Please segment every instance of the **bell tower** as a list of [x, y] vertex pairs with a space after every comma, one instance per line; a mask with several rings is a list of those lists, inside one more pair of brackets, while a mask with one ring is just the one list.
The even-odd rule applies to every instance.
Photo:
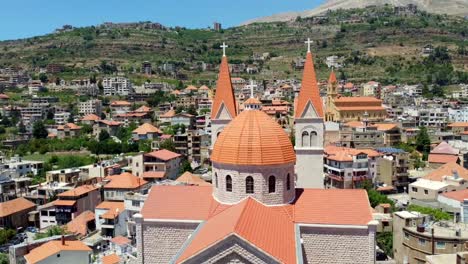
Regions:
[[327, 86], [327, 95], [326, 108], [325, 121], [337, 121], [335, 120], [334, 111], [334, 101], [338, 94], [337, 90], [338, 86], [338, 84], [334, 70], [332, 70], [332, 71], [329, 78]]

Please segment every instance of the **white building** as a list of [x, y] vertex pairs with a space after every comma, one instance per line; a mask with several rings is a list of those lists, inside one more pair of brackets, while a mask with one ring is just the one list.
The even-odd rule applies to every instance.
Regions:
[[448, 112], [449, 120], [453, 122], [468, 122], [468, 108], [464, 107], [465, 108], [457, 109], [448, 108]]
[[51, 203], [46, 204], [38, 207], [39, 217], [39, 227], [41, 230], [51, 226], [53, 226], [57, 225], [55, 214], [56, 213], [55, 208], [55, 206], [52, 201]]
[[13, 157], [8, 161], [4, 161], [0, 166], [0, 174], [9, 176], [11, 178], [17, 178], [28, 175], [28, 174], [37, 175], [43, 167], [43, 162], [39, 161], [30, 161], [24, 160], [20, 157]]
[[62, 236], [62, 240], [56, 240], [50, 241], [32, 250], [26, 255], [24, 257], [27, 264], [55, 264], [59, 263], [76, 264], [86, 264], [91, 263], [91, 257], [92, 249], [87, 246], [81, 241], [67, 241]]
[[124, 77], [105, 77], [102, 82], [102, 83], [104, 90], [104, 95], [107, 96], [118, 95], [125, 96], [130, 94], [133, 90], [132, 85], [129, 79]]
[[79, 114], [84, 116], [86, 115], [93, 114], [100, 115], [102, 111], [102, 104], [101, 100], [93, 99], [83, 102], [80, 102], [78, 105], [78, 110]]
[[63, 112], [59, 113], [55, 113], [53, 118], [55, 122], [56, 125], [63, 125], [67, 123], [68, 123], [68, 119], [69, 119], [71, 114], [68, 112]]

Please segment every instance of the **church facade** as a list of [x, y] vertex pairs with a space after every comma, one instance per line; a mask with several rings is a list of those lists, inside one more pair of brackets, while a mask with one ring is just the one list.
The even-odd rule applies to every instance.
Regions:
[[292, 144], [289, 137], [275, 121], [261, 110], [261, 103], [253, 98], [246, 100], [244, 112], [238, 114], [229, 75], [227, 57], [223, 55], [212, 114], [215, 124], [212, 131], [215, 140], [212, 149], [212, 186], [153, 186], [140, 214], [135, 215], [138, 253], [138, 263], [375, 263], [375, 248], [376, 222], [372, 220], [371, 209], [366, 192], [362, 190], [323, 190], [323, 124], [324, 114], [317, 86], [312, 56], [309, 45], [304, 72], [303, 82], [295, 112], [296, 148]]

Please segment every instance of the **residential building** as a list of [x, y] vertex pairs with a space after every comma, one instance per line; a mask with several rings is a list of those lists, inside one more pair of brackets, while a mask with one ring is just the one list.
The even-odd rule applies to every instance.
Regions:
[[70, 168], [66, 169], [49, 171], [46, 172], [46, 181], [50, 183], [51, 182], [56, 182], [69, 184], [70, 183], [76, 183], [80, 181], [80, 169], [76, 168]]
[[67, 232], [75, 235], [80, 238], [82, 238], [95, 231], [96, 229], [95, 215], [92, 211], [88, 210], [83, 212], [66, 224], [66, 228]]
[[126, 235], [127, 227], [126, 223], [127, 217], [127, 213], [125, 209], [124, 202], [109, 201], [105, 201], [96, 206], [95, 211], [95, 215], [96, 229], [100, 231], [101, 235], [104, 237], [110, 237], [110, 238], [123, 235]]
[[113, 101], [112, 103], [111, 101], [110, 108], [113, 116], [114, 115], [121, 114], [125, 114], [131, 111], [131, 103], [127, 101]]
[[141, 66], [141, 73], [148, 75], [151, 75], [152, 73], [152, 64], [150, 62], [146, 61], [144, 61]]
[[166, 178], [171, 179], [175, 179], [178, 174], [179, 174], [181, 162], [182, 162], [183, 156], [165, 149], [155, 151], [148, 153], [142, 154], [132, 157], [131, 162], [132, 173], [133, 173], [137, 176], [149, 181], [161, 180]]
[[102, 111], [102, 104], [101, 100], [95, 99], [90, 99], [90, 100], [83, 102], [79, 102], [78, 105], [78, 113], [83, 116], [94, 114], [98, 116], [100, 116]]
[[102, 131], [106, 131], [110, 136], [114, 136], [116, 135], [119, 128], [120, 127], [122, 126], [122, 123], [116, 121], [106, 120], [99, 120], [93, 124], [93, 135], [97, 137], [98, 137], [101, 132]]
[[375, 150], [383, 155], [383, 156], [377, 159], [377, 174], [375, 179], [375, 183], [379, 186], [392, 187], [399, 192], [403, 192], [407, 190], [409, 182], [409, 176], [408, 172], [409, 166], [409, 153], [408, 153], [401, 149], [393, 148], [378, 148]]
[[0, 174], [8, 176], [13, 179], [29, 175], [37, 175], [43, 168], [44, 162], [40, 161], [34, 161], [24, 160], [18, 156], [13, 156], [10, 160], [4, 161], [0, 164]]
[[68, 138], [78, 137], [81, 133], [81, 127], [76, 125], [73, 123], [67, 123], [64, 125], [59, 125], [57, 128], [57, 138], [61, 139]]
[[430, 167], [435, 168], [436, 168], [444, 164], [456, 162], [456, 163], [460, 163], [460, 150], [456, 149], [447, 143], [448, 142], [443, 141], [433, 149], [430, 151], [428, 159], [429, 165]]
[[341, 125], [340, 134], [340, 145], [344, 147], [357, 148], [377, 148], [385, 146], [385, 135], [383, 131], [378, 130], [378, 126], [370, 126], [367, 122], [353, 121]]
[[37, 210], [39, 214], [39, 228], [41, 229], [45, 229], [51, 226], [53, 226], [57, 225], [56, 218], [56, 213], [55, 206], [53, 202], [51, 202], [40, 206], [38, 206]]
[[54, 202], [56, 213], [56, 218], [57, 224], [62, 225], [66, 224], [78, 216], [85, 211], [92, 210], [101, 202], [101, 193], [99, 188], [95, 186], [91, 185], [83, 185], [74, 189], [58, 194], [58, 200], [55, 200]]
[[209, 158], [209, 148], [211, 144], [210, 139], [210, 135], [202, 130], [186, 130], [186, 133], [177, 133], [173, 138], [174, 143], [175, 147], [175, 151], [180, 154], [185, 156], [189, 162], [194, 162], [200, 164], [204, 161]]
[[28, 226], [28, 213], [36, 209], [36, 205], [33, 203], [22, 197], [0, 203], [0, 228], [7, 229], [14, 229], [22, 227], [24, 228]]
[[342, 147], [326, 146], [324, 153], [324, 166], [323, 170], [325, 174], [325, 185], [327, 188], [350, 189], [359, 188], [364, 180], [373, 182], [375, 177], [377, 176], [377, 159], [383, 155], [371, 149], [355, 149]]
[[131, 238], [133, 242], [136, 242], [136, 225], [135, 220], [133, 216], [137, 214], [141, 213], [141, 210], [148, 196], [148, 194], [144, 194], [131, 192], [129, 192], [125, 194], [124, 199], [124, 203], [125, 209], [127, 212], [127, 236]]
[[56, 240], [50, 241], [32, 250], [26, 255], [24, 257], [26, 261], [26, 264], [53, 264], [57, 263], [78, 264], [87, 264], [91, 263], [91, 257], [92, 249], [80, 241], [76, 241], [66, 240], [62, 236], [62, 240]]
[[132, 132], [132, 138], [134, 141], [145, 140], [155, 140], [159, 138], [159, 136], [163, 134], [161, 130], [149, 123], [144, 123], [134, 130]]
[[71, 115], [69, 112], [61, 112], [59, 113], [55, 113], [53, 119], [54, 120], [56, 125], [63, 125], [67, 123]]
[[102, 83], [104, 90], [104, 95], [107, 96], [111, 96], [115, 95], [126, 96], [132, 93], [133, 89], [132, 85], [129, 79], [124, 77], [107, 77], [103, 78]]
[[126, 193], [129, 192], [142, 193], [146, 193], [151, 185], [147, 181], [141, 178], [126, 172], [119, 175], [115, 175], [107, 176], [104, 180], [105, 184], [103, 188], [104, 188], [104, 196], [106, 201], [123, 201]]

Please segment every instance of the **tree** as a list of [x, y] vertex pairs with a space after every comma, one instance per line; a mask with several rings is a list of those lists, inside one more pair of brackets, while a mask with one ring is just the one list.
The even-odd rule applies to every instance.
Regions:
[[39, 79], [42, 83], [46, 83], [48, 82], [48, 78], [46, 74], [44, 73], [40, 73], [39, 75]]
[[420, 127], [420, 129], [416, 137], [416, 143], [415, 141], [416, 147], [416, 148], [418, 151], [423, 152], [424, 156], [425, 155], [426, 157], [430, 150], [430, 145], [431, 143], [430, 138], [428, 134], [427, 129], [426, 127]]
[[0, 264], [9, 264], [9, 256], [7, 254], [1, 253], [0, 254]]
[[160, 143], [159, 147], [161, 148], [159, 149], [164, 149], [175, 152], [175, 146], [173, 141], [169, 139], [167, 139], [161, 142]]
[[99, 142], [103, 142], [109, 139], [110, 139], [110, 135], [109, 134], [106, 130], [102, 130], [99, 134], [99, 138], [98, 136]]
[[18, 129], [19, 133], [26, 133], [26, 128], [23, 122], [21, 121], [18, 126]]
[[383, 232], [377, 234], [376, 241], [379, 248], [383, 250], [387, 256], [393, 257], [393, 233], [391, 232]]
[[39, 139], [43, 139], [47, 138], [48, 134], [48, 132], [42, 121], [38, 121], [34, 123], [33, 128], [33, 129], [32, 133], [34, 138]]
[[184, 160], [181, 165], [180, 170], [180, 174], [181, 174], [188, 171], [188, 172], [192, 172], [193, 170], [190, 164], [191, 163], [186, 160]]
[[93, 129], [91, 125], [87, 124], [83, 124], [81, 127], [81, 132], [84, 134], [88, 134], [92, 133]]

